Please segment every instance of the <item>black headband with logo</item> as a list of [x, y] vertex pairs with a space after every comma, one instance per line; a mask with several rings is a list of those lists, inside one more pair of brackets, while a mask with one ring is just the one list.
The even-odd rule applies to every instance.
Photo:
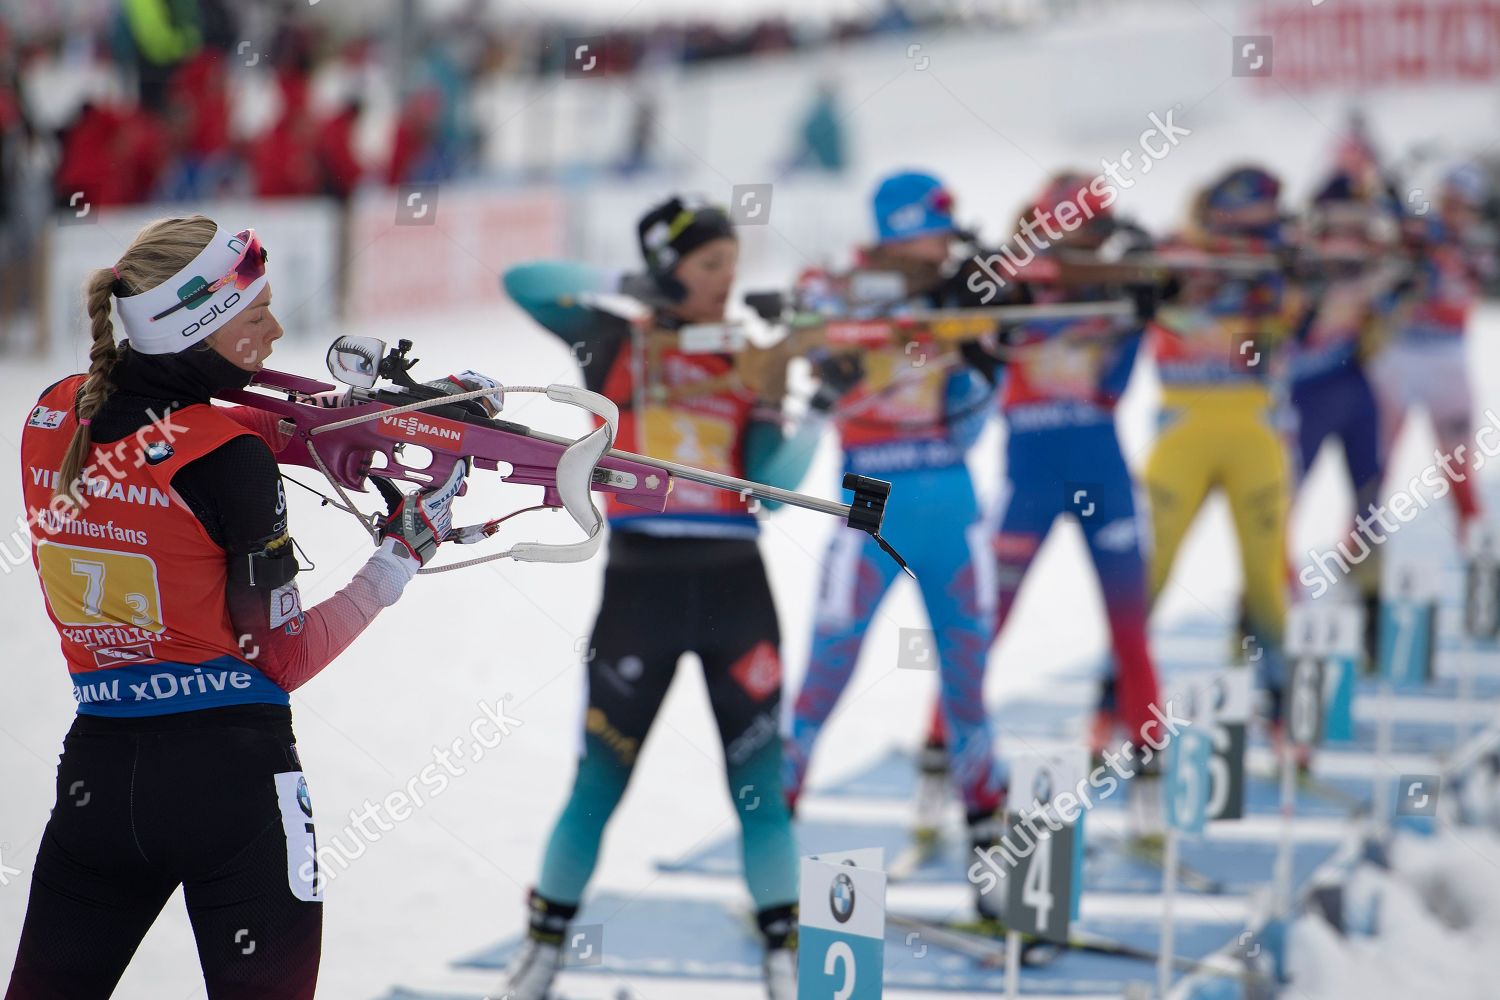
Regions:
[[735, 236], [733, 225], [723, 210], [701, 201], [689, 201], [675, 196], [646, 212], [637, 225], [640, 248], [647, 268], [659, 280], [670, 276], [680, 260], [694, 250], [715, 239]]

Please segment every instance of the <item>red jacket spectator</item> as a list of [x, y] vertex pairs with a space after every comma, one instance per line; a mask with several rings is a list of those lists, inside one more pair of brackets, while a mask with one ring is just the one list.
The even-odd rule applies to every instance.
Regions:
[[337, 112], [322, 122], [318, 129], [317, 151], [321, 166], [325, 191], [338, 199], [347, 199], [361, 180], [362, 168], [354, 152], [354, 134], [360, 112], [359, 104], [350, 102]]
[[180, 136], [184, 153], [192, 157], [205, 158], [230, 151], [230, 104], [227, 76], [222, 53], [205, 49], [190, 58], [175, 72], [170, 89], [172, 107], [179, 109], [182, 116]]
[[167, 129], [155, 116], [141, 107], [137, 106], [119, 111], [116, 147], [120, 152], [123, 196], [127, 202], [143, 202], [151, 199], [169, 158], [169, 138]]
[[284, 113], [275, 125], [251, 144], [251, 166], [255, 181], [255, 192], [258, 197], [292, 197], [320, 194], [320, 172], [315, 146], [317, 139], [313, 123], [303, 110], [291, 110]]
[[310, 81], [307, 69], [298, 67], [280, 70], [277, 74], [277, 81], [281, 96], [284, 111], [297, 110], [304, 110], [309, 106], [310, 88]]
[[414, 95], [403, 108], [395, 129], [386, 180], [391, 186], [410, 181], [417, 167], [430, 155], [435, 122], [440, 104], [440, 97], [430, 90]]
[[85, 203], [92, 207], [125, 204], [128, 185], [118, 144], [120, 132], [118, 113], [106, 106], [89, 103], [82, 106], [76, 119], [62, 134], [59, 162], [54, 179], [54, 191], [60, 206], [69, 206], [81, 212]]

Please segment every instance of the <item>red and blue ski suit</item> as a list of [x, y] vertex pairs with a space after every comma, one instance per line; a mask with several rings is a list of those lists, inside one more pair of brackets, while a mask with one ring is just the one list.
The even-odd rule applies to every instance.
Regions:
[[[891, 481], [894, 500], [888, 507], [882, 533], [911, 560], [931, 629], [901, 629], [902, 661], [914, 667], [933, 658], [940, 677], [940, 711], [947, 730], [952, 773], [970, 816], [990, 815], [1002, 803], [1005, 775], [995, 755], [993, 732], [984, 708], [983, 683], [991, 621], [991, 573], [975, 491], [965, 456], [982, 430], [992, 406], [992, 387], [971, 369], [946, 364], [936, 345], [923, 343], [918, 350], [883, 349], [865, 354], [866, 379], [841, 401], [835, 413], [847, 471]], [[869, 534], [847, 527], [834, 534], [824, 564], [807, 675], [796, 700], [785, 756], [784, 787], [793, 801], [801, 788], [815, 743], [854, 672], [867, 631], [899, 569]]]
[[[1157, 697], [1157, 678], [1147, 641], [1148, 606], [1141, 520], [1135, 505], [1133, 479], [1120, 448], [1114, 421], [1114, 408], [1128, 381], [1141, 340], [1141, 328], [1121, 332], [1118, 319], [1038, 319], [1016, 327], [1006, 339], [1009, 356], [999, 404], [1009, 426], [1005, 485], [989, 520], [997, 566], [996, 640], [1004, 629], [1025, 574], [1058, 515], [1071, 514], [1080, 525], [1098, 577], [1107, 612], [1117, 676], [1103, 706], [1133, 735], [1154, 718], [1150, 710]], [[1106, 298], [1106, 290], [1028, 285], [1031, 301], [1042, 303]]]

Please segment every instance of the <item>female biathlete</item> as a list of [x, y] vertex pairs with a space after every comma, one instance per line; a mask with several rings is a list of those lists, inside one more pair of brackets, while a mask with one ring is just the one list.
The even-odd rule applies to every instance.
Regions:
[[[1110, 631], [1114, 663], [1090, 740], [1091, 753], [1101, 756], [1122, 725], [1129, 747], [1140, 748], [1158, 696], [1156, 670], [1148, 648], [1146, 574], [1142, 551], [1142, 524], [1135, 505], [1133, 478], [1122, 453], [1115, 426], [1115, 408], [1128, 383], [1142, 337], [1143, 319], [1086, 318], [1082, 319], [1038, 319], [1010, 329], [1002, 340], [1008, 361], [1000, 405], [1009, 428], [1005, 485], [989, 524], [998, 567], [997, 615], [991, 641], [999, 640], [1026, 573], [1059, 514], [1072, 514], [1080, 525], [1099, 580]], [[1083, 173], [1062, 173], [1049, 180], [1020, 221], [1047, 225], [1065, 205], [1084, 220], [1055, 243], [1058, 249], [1084, 253], [1098, 250], [1107, 239], [1145, 243], [1144, 234], [1115, 220], [1112, 198]], [[1108, 285], [1057, 284], [1029, 280], [1015, 287], [1014, 300], [1041, 304], [1118, 299], [1122, 290]]]
[[[552, 832], [530, 903], [529, 932], [500, 992], [514, 1000], [543, 1000], [563, 960], [561, 946], [596, 864], [604, 828], [622, 796], [681, 655], [692, 652], [700, 658], [725, 754], [728, 784], [743, 832], [743, 865], [764, 940], [767, 987], [772, 1000], [794, 997], [797, 854], [781, 789], [782, 748], [779, 736], [781, 672], [779, 624], [756, 539], [758, 523], [740, 495], [680, 482], [660, 515], [611, 505], [609, 551], [601, 606], [592, 632], [582, 752], [570, 797]], [[811, 420], [790, 439], [783, 436], [779, 400], [760, 399], [736, 380], [733, 355], [683, 352], [676, 331], [686, 323], [722, 323], [738, 262], [738, 243], [726, 214], [716, 208], [674, 197], [648, 211], [637, 226], [646, 275], [618, 276], [570, 263], [532, 263], [506, 272], [505, 289], [537, 321], [571, 346], [588, 386], [620, 404], [619, 446], [741, 478], [794, 487], [809, 463], [820, 428]], [[652, 305], [653, 313], [638, 326], [579, 299], [623, 291]]]
[[[1306, 478], [1326, 440], [1333, 439], [1339, 444], [1355, 499], [1354, 516], [1368, 518], [1377, 503], [1383, 470], [1378, 408], [1368, 373], [1368, 361], [1387, 337], [1390, 318], [1399, 290], [1409, 279], [1410, 265], [1392, 255], [1398, 224], [1395, 208], [1371, 163], [1368, 169], [1335, 172], [1315, 194], [1307, 223], [1306, 244], [1313, 252], [1333, 255], [1302, 283], [1308, 304], [1290, 356], [1290, 399], [1296, 419], [1293, 454], [1299, 459], [1294, 468], [1299, 480]], [[1381, 572], [1380, 547], [1367, 544], [1354, 525], [1340, 548], [1354, 562], [1349, 572], [1365, 611], [1365, 648], [1373, 663], [1379, 611]], [[1300, 567], [1299, 576], [1312, 568]]]
[[1466, 542], [1469, 528], [1481, 518], [1481, 503], [1474, 475], [1483, 458], [1475, 460], [1473, 443], [1472, 394], [1469, 382], [1465, 336], [1472, 310], [1496, 268], [1493, 250], [1485, 246], [1480, 211], [1485, 195], [1485, 181], [1477, 168], [1467, 164], [1450, 170], [1443, 179], [1433, 212], [1404, 219], [1404, 239], [1416, 263], [1414, 276], [1399, 298], [1391, 322], [1393, 340], [1371, 363], [1370, 372], [1380, 406], [1382, 450], [1388, 457], [1411, 410], [1426, 408], [1436, 437], [1444, 477], [1433, 499], [1451, 491], [1458, 512], [1459, 542]]
[[1210, 267], [1216, 254], [1274, 253], [1287, 246], [1278, 205], [1280, 182], [1262, 168], [1235, 167], [1208, 186], [1196, 200], [1188, 228], [1165, 245], [1169, 251], [1207, 256], [1207, 266], [1184, 270], [1156, 315], [1151, 341], [1163, 389], [1158, 435], [1143, 476], [1150, 495], [1155, 548], [1150, 571], [1149, 598], [1152, 606], [1162, 592], [1183, 538], [1211, 489], [1221, 488], [1226, 495], [1238, 540], [1244, 583], [1243, 659], [1254, 664], [1261, 686], [1267, 690], [1272, 733], [1280, 737], [1285, 681], [1282, 651], [1285, 611], [1288, 474], [1283, 442], [1273, 419], [1272, 351], [1287, 342], [1301, 316], [1300, 295], [1280, 270], [1243, 274]]
[[[69, 376], [43, 392], [22, 433], [21, 456], [34, 559], [49, 616], [59, 631], [78, 707], [58, 765], [56, 806], [42, 836], [7, 1000], [87, 1000], [108, 997], [169, 896], [182, 886], [210, 999], [312, 998], [319, 966], [322, 913], [311, 804], [292, 732], [288, 694], [324, 669], [404, 588], [445, 536], [466, 463], [435, 491], [403, 497], [382, 530], [384, 540], [344, 589], [311, 610], [300, 607], [295, 556], [275, 453], [282, 443], [274, 421], [257, 411], [211, 406], [213, 392], [246, 386], [283, 332], [272, 312], [265, 252], [251, 229], [232, 233], [199, 215], [146, 226], [112, 267], [94, 271], [86, 290], [93, 337], [88, 374]], [[116, 344], [111, 305], [120, 315], [126, 341]]]
[[[991, 615], [988, 560], [966, 456], [992, 410], [992, 386], [951, 352], [944, 356], [930, 343], [915, 351], [886, 348], [863, 354], [863, 377], [834, 409], [847, 471], [889, 480], [901, 496], [922, 499], [890, 507], [884, 531], [896, 547], [910, 553], [934, 637], [933, 648], [902, 655], [935, 656], [941, 685], [940, 712], [950, 751], [951, 772], [962, 795], [972, 834], [987, 847], [1005, 790], [982, 694]], [[796, 701], [787, 748], [786, 793], [796, 803], [816, 741], [853, 673], [868, 626], [898, 570], [867, 534], [850, 529], [835, 533], [824, 563], [808, 672]], [[902, 273], [908, 296], [874, 311], [898, 315], [912, 308], [962, 305], [963, 286], [946, 273], [956, 236], [950, 197], [940, 182], [929, 174], [905, 172], [884, 179], [872, 203], [879, 242], [864, 253], [860, 270]], [[847, 316], [850, 304], [830, 297], [810, 305]]]

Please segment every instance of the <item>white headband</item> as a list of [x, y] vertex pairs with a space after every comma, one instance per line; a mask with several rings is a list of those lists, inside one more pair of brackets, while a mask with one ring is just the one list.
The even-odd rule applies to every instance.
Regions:
[[193, 261], [166, 281], [144, 292], [114, 299], [131, 348], [142, 354], [173, 354], [203, 340], [254, 301], [269, 280], [265, 273], [242, 289], [234, 279], [212, 294], [201, 297], [157, 320], [153, 319], [199, 289], [220, 279], [231, 272], [245, 248], [244, 241], [216, 226], [215, 235]]

